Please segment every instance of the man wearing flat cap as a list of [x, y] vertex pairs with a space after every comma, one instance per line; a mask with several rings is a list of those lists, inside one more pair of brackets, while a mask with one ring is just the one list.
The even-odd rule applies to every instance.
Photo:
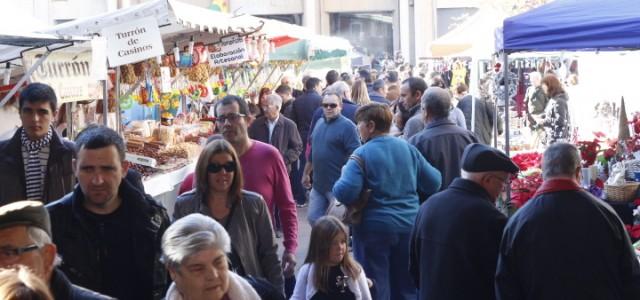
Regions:
[[29, 268], [39, 277], [48, 284], [55, 299], [67, 299], [71, 300], [82, 299], [113, 299], [72, 284], [58, 267], [61, 261], [56, 252], [56, 245], [51, 242], [51, 229], [49, 215], [42, 203], [38, 201], [18, 201], [0, 207], [0, 268], [8, 268], [21, 265]]
[[511, 217], [505, 228], [499, 251], [495, 280], [496, 298], [500, 300], [555, 299], [603, 299], [640, 300], [640, 266], [624, 226], [617, 214], [607, 203], [597, 198], [580, 187], [581, 159], [578, 149], [570, 143], [554, 143], [545, 150], [542, 161], [542, 176], [544, 181], [530, 200]]
[[496, 149], [482, 144], [473, 143], [464, 148], [461, 161], [461, 178], [454, 179], [447, 189], [430, 197], [420, 208], [412, 231], [410, 243], [410, 272], [419, 289], [419, 299], [484, 299], [491, 300], [495, 299], [494, 280], [498, 250], [503, 229], [508, 218], [495, 208], [495, 201], [508, 183], [510, 176], [518, 171], [518, 167], [503, 153]]

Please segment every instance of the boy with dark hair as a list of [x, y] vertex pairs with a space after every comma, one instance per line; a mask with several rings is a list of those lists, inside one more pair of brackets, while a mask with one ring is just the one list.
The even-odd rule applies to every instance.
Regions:
[[11, 139], [0, 142], [0, 169], [4, 171], [0, 173], [0, 205], [26, 199], [41, 201], [45, 204], [58, 199], [73, 190], [74, 179], [71, 164], [73, 156], [73, 143], [63, 140], [51, 126], [57, 112], [57, 98], [52, 88], [46, 84], [38, 83], [33, 83], [26, 86], [19, 96], [19, 112], [22, 125], [16, 132]]

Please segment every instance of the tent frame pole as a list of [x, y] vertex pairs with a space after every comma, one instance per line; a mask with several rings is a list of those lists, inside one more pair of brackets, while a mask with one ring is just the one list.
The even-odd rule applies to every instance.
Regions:
[[[504, 82], [505, 92], [504, 90], [505, 112], [504, 116], [505, 124], [505, 154], [510, 158], [510, 142], [509, 144], [510, 136], [509, 111], [510, 102], [509, 85], [509, 71], [508, 56], [508, 52], [503, 51], [503, 62]], [[507, 184], [506, 191], [506, 196], [504, 202], [503, 200], [504, 205], [507, 209], [507, 216], [508, 214], [510, 205], [511, 193], [511, 186]]]

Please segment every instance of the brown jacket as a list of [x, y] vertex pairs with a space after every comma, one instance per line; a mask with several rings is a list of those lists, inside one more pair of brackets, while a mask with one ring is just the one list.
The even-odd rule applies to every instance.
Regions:
[[[45, 175], [43, 201], [46, 204], [62, 198], [66, 194], [72, 192], [75, 181], [72, 166], [72, 161], [74, 154], [74, 143], [65, 141], [54, 131], [50, 144], [50, 153], [47, 168], [47, 172]], [[4, 205], [9, 203], [26, 199], [26, 183], [20, 136], [22, 128], [19, 128], [10, 140], [0, 141], [0, 205]]]
[[278, 149], [283, 158], [288, 171], [290, 171], [292, 164], [296, 163], [303, 150], [303, 143], [295, 123], [283, 115], [280, 115], [273, 130], [271, 141], [269, 139], [268, 119], [264, 117], [257, 118], [251, 125], [248, 130], [249, 137], [262, 142], [270, 144]]

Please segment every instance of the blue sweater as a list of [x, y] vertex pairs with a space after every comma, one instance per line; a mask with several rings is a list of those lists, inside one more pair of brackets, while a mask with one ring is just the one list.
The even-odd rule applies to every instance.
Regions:
[[313, 163], [313, 188], [322, 194], [330, 192], [336, 180], [340, 177], [341, 169], [347, 161], [354, 150], [360, 146], [360, 139], [355, 124], [345, 117], [341, 115], [327, 122], [325, 118], [320, 119], [313, 130], [311, 136], [311, 152], [309, 156], [309, 161]]
[[[375, 137], [353, 152], [363, 159], [365, 164], [367, 185], [372, 191], [369, 201], [363, 211], [363, 218], [362, 223], [358, 225], [360, 230], [364, 229], [371, 232], [388, 232], [405, 233], [410, 232], [419, 208], [419, 195], [431, 195], [439, 190], [441, 183], [441, 177], [440, 172], [428, 163], [416, 148], [400, 138], [386, 135]], [[333, 193], [338, 200], [346, 205], [350, 205], [357, 201], [364, 182], [362, 170], [354, 160], [349, 160], [346, 165], [340, 178], [333, 187]]]

